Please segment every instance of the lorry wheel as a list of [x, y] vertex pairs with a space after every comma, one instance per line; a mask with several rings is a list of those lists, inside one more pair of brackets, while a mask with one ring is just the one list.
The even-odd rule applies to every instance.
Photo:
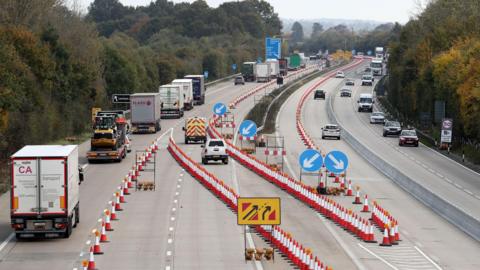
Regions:
[[68, 222], [67, 229], [66, 227], [66, 232], [64, 234], [64, 238], [69, 238], [71, 234], [72, 230], [72, 219], [70, 218]]
[[185, 138], [185, 144], [188, 144], [189, 142], [187, 138]]
[[15, 233], [16, 240], [19, 241], [23, 239], [24, 238], [22, 238], [20, 233]]
[[79, 224], [80, 222], [80, 216], [79, 205], [78, 205], [75, 213], [76, 217], [75, 218], [76, 222], [75, 225]]

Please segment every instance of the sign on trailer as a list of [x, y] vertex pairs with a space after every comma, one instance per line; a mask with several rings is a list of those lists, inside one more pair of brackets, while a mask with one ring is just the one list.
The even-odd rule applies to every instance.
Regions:
[[276, 197], [239, 197], [237, 203], [237, 221], [238, 225], [281, 225], [281, 207], [280, 198]]
[[112, 97], [112, 103], [130, 103], [130, 94], [113, 94]]

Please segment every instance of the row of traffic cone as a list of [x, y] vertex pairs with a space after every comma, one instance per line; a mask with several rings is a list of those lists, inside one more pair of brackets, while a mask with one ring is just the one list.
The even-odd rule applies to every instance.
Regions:
[[[240, 163], [264, 178], [270, 182], [283, 189], [290, 194], [319, 212], [323, 215], [334, 220], [337, 224], [350, 231], [366, 242], [370, 242], [375, 241], [374, 237], [372, 224], [362, 219], [356, 215], [351, 217], [351, 226], [344, 220], [349, 217], [346, 208], [329, 198], [315, 193], [310, 187], [300, 182], [295, 180], [286, 174], [279, 172], [270, 170], [268, 165], [257, 159], [244, 153], [233, 145], [227, 142], [228, 148], [228, 153]], [[368, 211], [368, 198], [365, 202], [364, 210]], [[346, 195], [351, 194], [351, 181], [349, 187]]]
[[[238, 196], [233, 189], [228, 186], [214, 175], [210, 173], [184, 153], [176, 144], [172, 138], [170, 138], [168, 149], [170, 153], [193, 177], [201, 182], [206, 188], [210, 190], [229, 207], [236, 213], [237, 208], [237, 202]], [[268, 232], [265, 228], [265, 226], [257, 226], [256, 228], [259, 233], [266, 238], [271, 239], [272, 237], [268, 236], [268, 233], [272, 235], [274, 240], [272, 244], [288, 257], [291, 261], [303, 270], [313, 269], [324, 270], [331, 269], [331, 268], [324, 266], [322, 262], [311, 254], [306, 252], [306, 249], [301, 246], [298, 242], [294, 240], [289, 236], [290, 242], [288, 242], [284, 239], [280, 242], [280, 236], [286, 234], [277, 225], [272, 232]], [[294, 248], [293, 243], [297, 244]]]
[[95, 255], [100, 255], [104, 254], [101, 248], [101, 244], [109, 242], [107, 232], [114, 231], [111, 221], [118, 220], [117, 211], [123, 211], [121, 204], [126, 203], [126, 199], [125, 196], [131, 194], [129, 189], [134, 187], [132, 181], [136, 181], [140, 171], [145, 164], [152, 157], [152, 153], [155, 153], [158, 149], [158, 141], [153, 141], [146, 151], [136, 163], [124, 178], [120, 185], [118, 186], [117, 191], [113, 193], [113, 200], [109, 201], [108, 204], [109, 208], [103, 210], [103, 218], [99, 219], [98, 221], [100, 225], [100, 230], [94, 229], [92, 232], [94, 239], [93, 244], [89, 249], [89, 259], [82, 261], [82, 266], [84, 270], [92, 270], [97, 269], [95, 263]]

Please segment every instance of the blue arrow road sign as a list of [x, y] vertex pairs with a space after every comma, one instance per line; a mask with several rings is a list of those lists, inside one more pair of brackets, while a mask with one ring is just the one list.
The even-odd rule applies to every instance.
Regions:
[[309, 172], [319, 171], [323, 164], [323, 158], [319, 152], [313, 149], [308, 149], [304, 151], [303, 151], [299, 158], [299, 163], [302, 169]]
[[232, 68], [233, 71], [236, 71], [237, 67], [237, 65], [236, 64], [232, 64], [231, 68]]
[[227, 109], [226, 105], [222, 103], [216, 103], [213, 108], [214, 115], [215, 114], [219, 116], [221, 116], [225, 114]]
[[335, 150], [330, 152], [325, 156], [325, 166], [327, 170], [336, 174], [339, 174], [343, 172], [347, 169], [348, 165], [348, 159], [345, 153], [338, 151]]
[[250, 120], [244, 120], [239, 127], [239, 132], [241, 136], [248, 137], [252, 137], [256, 135], [257, 131], [257, 128], [256, 123]]
[[208, 79], [209, 72], [208, 71], [204, 71], [204, 75], [205, 79]]

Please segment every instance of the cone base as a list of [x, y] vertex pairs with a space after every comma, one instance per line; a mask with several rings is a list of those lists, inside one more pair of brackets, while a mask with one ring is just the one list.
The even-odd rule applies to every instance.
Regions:
[[92, 254], [97, 255], [101, 255], [105, 253], [100, 251], [99, 252], [95, 252]]
[[360, 202], [352, 202], [352, 204], [363, 204]]
[[114, 231], [114, 229], [112, 228], [110, 229], [106, 229], [106, 231]]
[[379, 246], [392, 246], [392, 244], [388, 244], [383, 243], [379, 244]]

